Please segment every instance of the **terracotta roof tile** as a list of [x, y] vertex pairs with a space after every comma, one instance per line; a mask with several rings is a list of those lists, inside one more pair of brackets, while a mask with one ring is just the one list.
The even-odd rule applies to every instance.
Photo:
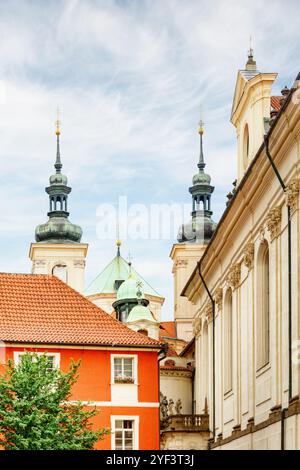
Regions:
[[165, 344], [167, 344], [166, 355], [168, 357], [179, 357], [179, 356], [176, 351], [173, 347], [174, 346], [170, 345], [167, 341], [164, 341]]
[[160, 347], [160, 343], [141, 334], [135, 332], [108, 314], [54, 276], [42, 275], [0, 273], [0, 339], [5, 342], [21, 342], [50, 344], [77, 344], [152, 347]]
[[160, 337], [166, 337], [177, 338], [176, 330], [176, 326], [174, 321], [170, 321], [166, 322], [161, 322], [160, 327], [161, 325]]
[[271, 96], [271, 106], [275, 112], [276, 111], [279, 112], [281, 108], [281, 102], [282, 96]]

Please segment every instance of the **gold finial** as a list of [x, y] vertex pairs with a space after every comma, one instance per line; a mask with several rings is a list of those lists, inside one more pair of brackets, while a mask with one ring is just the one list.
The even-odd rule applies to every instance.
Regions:
[[119, 238], [116, 242], [116, 246], [119, 248], [121, 245], [121, 241]]
[[55, 132], [57, 136], [59, 136], [61, 132], [61, 128], [60, 113], [59, 108], [57, 108], [57, 120], [55, 122], [56, 128], [56, 132]]
[[203, 123], [202, 118], [199, 123], [199, 131], [198, 131], [200, 135], [203, 135], [204, 131], [203, 129], [204, 125], [204, 121]]

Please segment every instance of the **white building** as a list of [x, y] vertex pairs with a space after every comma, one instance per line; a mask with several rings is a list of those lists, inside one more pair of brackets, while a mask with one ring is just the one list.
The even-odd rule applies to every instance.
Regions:
[[215, 449], [300, 449], [300, 374], [299, 359], [300, 305], [299, 285], [300, 279], [300, 219], [299, 215], [300, 137], [299, 75], [291, 90], [283, 89], [281, 97], [271, 97], [271, 87], [277, 74], [258, 72], [251, 50], [246, 68], [238, 72], [231, 119], [237, 130], [237, 185], [213, 236], [182, 293], [194, 307], [195, 367], [194, 395], [196, 402], [196, 413], [201, 413], [207, 404], [209, 416], [210, 439], [209, 447]]

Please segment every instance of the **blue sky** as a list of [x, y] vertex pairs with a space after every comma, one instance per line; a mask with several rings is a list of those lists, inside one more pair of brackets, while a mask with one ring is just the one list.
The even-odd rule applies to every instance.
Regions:
[[[276, 95], [286, 84], [290, 86], [299, 70], [299, 19], [300, 9], [298, 1], [251, 1], [151, 0], [111, 1], [93, 0], [11, 1], [0, 3], [0, 148], [1, 166], [0, 271], [30, 272], [28, 253], [36, 225], [47, 220], [48, 200], [44, 189], [52, 172], [55, 153], [54, 123], [56, 107], [60, 107], [62, 115], [61, 147], [64, 170], [73, 189], [69, 200], [70, 220], [82, 226], [84, 232], [83, 241], [90, 243], [86, 272], [87, 284], [109, 262], [116, 252], [114, 240], [102, 240], [97, 237], [97, 209], [101, 203], [117, 204], [119, 196], [127, 196], [129, 204], [187, 203], [191, 201], [188, 191], [198, 158], [197, 125], [201, 111], [205, 124], [204, 149], [208, 172], [216, 189], [213, 196], [214, 219], [218, 221], [225, 207], [226, 197], [236, 173], [235, 131], [229, 120], [237, 70], [245, 65], [250, 33], [253, 38], [255, 56], [259, 70], [280, 73], [274, 89]], [[124, 240], [121, 250], [125, 258], [130, 250], [136, 268], [166, 299], [164, 318], [172, 318], [172, 264], [168, 257], [173, 240]]]

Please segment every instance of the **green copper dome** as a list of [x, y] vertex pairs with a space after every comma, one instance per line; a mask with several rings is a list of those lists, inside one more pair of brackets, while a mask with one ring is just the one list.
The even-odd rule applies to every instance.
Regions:
[[149, 321], [155, 323], [156, 323], [156, 321], [153, 316], [149, 308], [140, 304], [139, 304], [132, 308], [126, 321], [126, 323], [130, 323], [143, 320]]
[[82, 235], [82, 229], [77, 225], [72, 224], [67, 217], [61, 216], [54, 217], [50, 217], [48, 222], [37, 226], [35, 233], [35, 238], [37, 242], [60, 243], [79, 243], [81, 239]]
[[193, 185], [202, 184], [206, 184], [210, 185], [211, 179], [210, 175], [207, 174], [203, 172], [199, 172], [198, 174], [194, 175], [193, 180]]
[[141, 292], [141, 296], [139, 298], [138, 293], [139, 286], [137, 285], [139, 281], [138, 280], [136, 276], [132, 273], [131, 273], [128, 279], [122, 283], [117, 292], [117, 301], [124, 300], [143, 298], [144, 298], [144, 293], [140, 288]]
[[50, 185], [45, 189], [49, 197], [49, 210], [48, 214], [49, 220], [45, 223], [37, 226], [35, 233], [36, 242], [47, 243], [78, 243], [81, 241], [82, 233], [82, 229], [77, 225], [72, 224], [68, 219], [69, 213], [67, 210], [68, 196], [71, 191], [71, 187], [67, 186], [67, 177], [61, 173], [62, 166], [60, 154], [60, 147], [59, 142], [60, 130], [58, 126], [56, 131], [57, 139], [57, 151], [55, 165], [54, 165], [56, 173], [49, 178]]
[[55, 185], [53, 184], [62, 185], [67, 185], [68, 179], [67, 181], [67, 176], [64, 175], [60, 173], [53, 174], [55, 175], [50, 176], [49, 181], [50, 185]]

